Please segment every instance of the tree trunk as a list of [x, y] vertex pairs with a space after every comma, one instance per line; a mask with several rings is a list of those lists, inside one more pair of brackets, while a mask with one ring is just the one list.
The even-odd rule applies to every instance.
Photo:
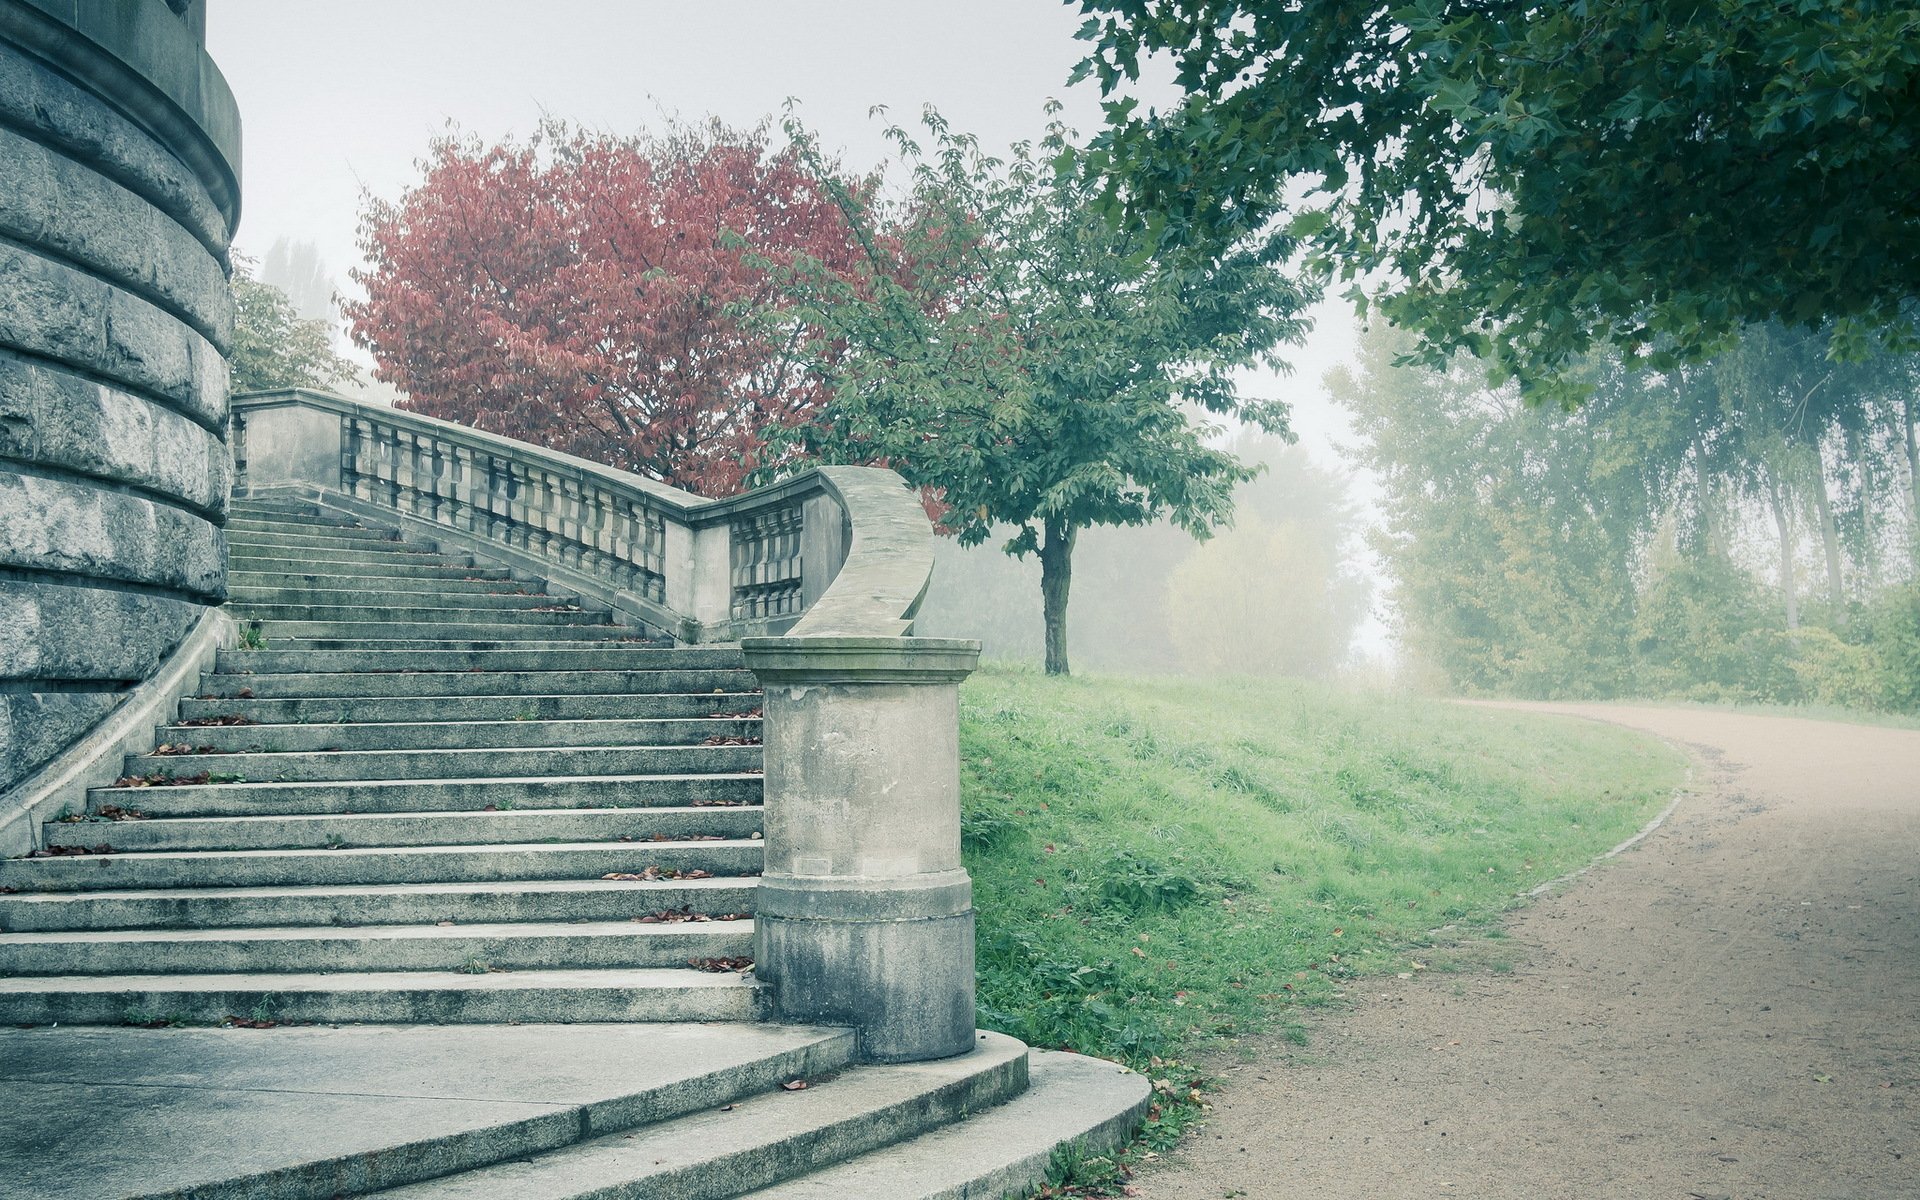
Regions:
[[1911, 514], [1916, 531], [1915, 541], [1920, 544], [1920, 442], [1916, 436], [1916, 422], [1920, 415], [1917, 411], [1913, 395], [1909, 393], [1903, 397], [1903, 439], [1906, 459], [1909, 470], [1909, 484], [1912, 506]]
[[1785, 607], [1786, 626], [1790, 630], [1799, 628], [1800, 621], [1793, 563], [1793, 539], [1786, 497], [1779, 481], [1775, 479], [1769, 481], [1769, 500], [1779, 539], [1780, 569], [1780, 581]]
[[1865, 577], [1867, 594], [1878, 594], [1881, 578], [1881, 566], [1875, 517], [1876, 483], [1868, 440], [1858, 429], [1849, 428], [1847, 435], [1848, 454], [1854, 463], [1858, 478], [1859, 523], [1861, 564]]
[[1067, 619], [1072, 567], [1071, 559], [1078, 531], [1064, 523], [1048, 522], [1045, 527], [1045, 537], [1041, 549], [1043, 607], [1045, 628], [1045, 670], [1048, 675], [1066, 675], [1070, 673], [1067, 645]]
[[1703, 444], [1696, 439], [1693, 456], [1699, 527], [1698, 534], [1704, 557], [1716, 557], [1722, 553], [1712, 499], [1711, 480]]
[[1835, 626], [1845, 626], [1847, 617], [1845, 602], [1842, 560], [1837, 526], [1828, 492], [1823, 457], [1816, 450], [1812, 456], [1815, 465], [1811, 485], [1820, 526], [1826, 566], [1830, 611]]

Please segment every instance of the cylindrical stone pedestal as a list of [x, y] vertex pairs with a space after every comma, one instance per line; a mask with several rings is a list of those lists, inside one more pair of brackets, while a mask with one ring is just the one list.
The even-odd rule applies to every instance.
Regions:
[[974, 1045], [974, 927], [970, 881], [960, 861], [957, 687], [977, 663], [980, 643], [953, 639], [830, 637], [745, 638], [746, 661], [765, 686], [765, 868], [756, 903], [756, 971], [771, 986], [777, 1011], [786, 1020], [853, 1025], [867, 1061], [898, 1062], [942, 1058], [966, 1052]]

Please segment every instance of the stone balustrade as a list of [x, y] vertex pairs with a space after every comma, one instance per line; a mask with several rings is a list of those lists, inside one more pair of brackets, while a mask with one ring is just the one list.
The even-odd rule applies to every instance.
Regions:
[[916, 496], [892, 470], [826, 466], [737, 497], [712, 500], [567, 455], [425, 417], [312, 391], [288, 390], [234, 398], [231, 435], [239, 494], [289, 494], [525, 570], [689, 642], [738, 641], [765, 689], [765, 868], [756, 908], [756, 968], [784, 1019], [854, 1025], [868, 1060], [908, 1061], [962, 1054], [974, 1044], [973, 916], [970, 883], [960, 861], [956, 688], [977, 662], [978, 642], [912, 637], [912, 623], [934, 567], [931, 525]]

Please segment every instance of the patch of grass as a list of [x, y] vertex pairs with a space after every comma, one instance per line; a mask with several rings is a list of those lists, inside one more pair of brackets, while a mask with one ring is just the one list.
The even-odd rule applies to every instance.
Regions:
[[[1680, 755], [1653, 739], [1601, 724], [1411, 698], [1350, 695], [1303, 683], [1079, 677], [1060, 681], [1017, 668], [986, 667], [962, 687], [963, 846], [976, 888], [980, 1023], [1045, 1048], [1065, 1048], [1125, 1062], [1186, 1094], [1180, 1061], [1212, 1039], [1277, 1027], [1296, 1039], [1298, 1009], [1339, 999], [1352, 979], [1428, 969], [1435, 949], [1481, 940], [1526, 889], [1579, 866], [1629, 836], [1663, 805], [1684, 774]], [[1161, 1122], [1178, 1127], [1178, 1105], [1162, 1105]]]

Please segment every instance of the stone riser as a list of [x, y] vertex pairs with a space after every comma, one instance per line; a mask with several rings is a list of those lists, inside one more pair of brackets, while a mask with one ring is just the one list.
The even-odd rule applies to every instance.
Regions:
[[391, 580], [412, 579], [463, 581], [507, 581], [513, 577], [507, 569], [446, 563], [430, 558], [424, 562], [402, 561], [396, 558], [359, 561], [339, 561], [308, 556], [263, 558], [248, 556], [234, 556], [229, 563], [239, 582], [254, 583], [257, 577], [264, 586], [297, 586], [310, 581], [318, 586], [337, 587], [358, 580], [369, 580], [369, 590], [392, 589], [401, 586]]
[[758, 679], [744, 670], [563, 670], [426, 672], [203, 674], [200, 694], [231, 698], [244, 689], [261, 698], [373, 697], [497, 697], [684, 692], [758, 692]]
[[[608, 612], [577, 608], [550, 611], [565, 601], [546, 596], [452, 596], [434, 598], [445, 602], [431, 607], [385, 606], [370, 603], [343, 605], [265, 604], [234, 597], [228, 604], [235, 617], [258, 619], [268, 623], [269, 633], [279, 636], [313, 636], [297, 627], [315, 625], [351, 631], [369, 627], [393, 627], [393, 632], [369, 632], [368, 636], [438, 637], [440, 626], [504, 625], [531, 626], [609, 625], [612, 619]], [[329, 633], [323, 636], [347, 636]]]
[[466, 570], [474, 578], [423, 576], [384, 576], [374, 579], [358, 575], [303, 571], [264, 572], [232, 571], [229, 575], [230, 593], [241, 596], [273, 591], [317, 597], [316, 603], [382, 602], [393, 593], [455, 596], [460, 595], [528, 596], [545, 594], [543, 582], [513, 578], [504, 568]]
[[340, 849], [326, 850], [199, 852], [68, 856], [0, 862], [0, 885], [27, 891], [82, 891], [179, 887], [272, 887], [527, 880], [595, 880], [614, 872], [637, 873], [650, 866], [734, 876], [758, 874], [762, 847], [756, 840], [680, 843], [607, 843]]
[[761, 810], [757, 807], [736, 807], [516, 810], [487, 812], [315, 814], [72, 822], [50, 823], [45, 830], [48, 845], [92, 846], [105, 842], [120, 852], [251, 850], [520, 844], [551, 841], [578, 842], [651, 841], [662, 835], [668, 840], [718, 836], [733, 840], [754, 838], [761, 830]]
[[441, 672], [728, 670], [741, 668], [743, 658], [737, 649], [672, 649], [591, 646], [560, 651], [421, 652], [362, 650], [319, 651], [235, 650], [219, 652], [216, 674]]
[[481, 589], [501, 587], [484, 581], [455, 590], [450, 583], [444, 593], [422, 593], [418, 591], [347, 590], [311, 588], [229, 587], [230, 605], [236, 612], [243, 611], [266, 618], [359, 621], [369, 611], [383, 611], [392, 614], [388, 619], [401, 621], [490, 620], [514, 620], [510, 615], [474, 617], [469, 614], [477, 610], [522, 613], [542, 606], [573, 605], [592, 611], [578, 596]]
[[187, 777], [207, 772], [241, 781], [345, 782], [450, 778], [538, 777], [721, 773], [742, 773], [760, 765], [761, 751], [759, 746], [659, 746], [651, 747], [565, 747], [501, 749], [387, 750], [343, 750], [336, 753], [317, 752], [208, 754], [128, 756], [125, 769], [129, 775]]
[[0, 978], [0, 1024], [123, 1024], [141, 1020], [174, 1020], [190, 1024], [215, 1024], [228, 1017], [261, 1015], [282, 1022], [341, 1023], [522, 1023], [549, 1020], [563, 1013], [571, 1023], [604, 1022], [736, 1021], [761, 1019], [766, 1008], [762, 988], [733, 974], [715, 976], [689, 970], [651, 971], [547, 971], [476, 975], [458, 973], [299, 975], [133, 976]]
[[758, 710], [763, 700], [757, 691], [713, 693], [594, 694], [449, 697], [437, 699], [424, 714], [418, 697], [317, 697], [293, 699], [184, 699], [180, 705], [183, 720], [240, 714], [265, 723], [301, 723], [384, 722], [417, 720], [424, 715], [438, 722], [485, 721], [523, 722], [575, 719], [657, 719]]
[[321, 750], [472, 749], [559, 747], [694, 747], [709, 737], [761, 737], [761, 720], [734, 718], [690, 718], [686, 719], [592, 720], [421, 721], [393, 723], [297, 724], [230, 726], [165, 726], [157, 731], [161, 743], [211, 746], [220, 751], [304, 752]]
[[416, 545], [393, 543], [368, 543], [366, 547], [293, 546], [249, 544], [229, 544], [229, 561], [238, 569], [261, 570], [278, 569], [264, 564], [294, 563], [310, 566], [320, 564], [340, 564], [359, 574], [365, 567], [386, 565], [417, 566], [425, 565], [464, 566], [474, 562], [470, 555], [446, 554]]
[[758, 804], [763, 792], [763, 777], [757, 774], [552, 778], [357, 781], [342, 783], [241, 783], [93, 789], [88, 793], [91, 812], [110, 804], [155, 816], [203, 816], [481, 811], [486, 809], [597, 808], [645, 808], [718, 804]]
[[0, 934], [0, 975], [258, 974], [420, 971], [483, 973], [489, 971], [682, 968], [692, 959], [751, 957], [754, 948], [751, 920], [639, 925], [629, 921], [585, 925], [570, 924], [283, 929], [254, 931], [86, 934]]
[[424, 925], [445, 920], [463, 924], [527, 922], [620, 921], [655, 912], [684, 908], [711, 916], [751, 911], [756, 880], [716, 878], [695, 881], [623, 882], [592, 880], [526, 881], [494, 883], [371, 885], [324, 888], [270, 889], [171, 889], [164, 891], [101, 892], [0, 895], [0, 928], [16, 931], [175, 930], [310, 926]]

